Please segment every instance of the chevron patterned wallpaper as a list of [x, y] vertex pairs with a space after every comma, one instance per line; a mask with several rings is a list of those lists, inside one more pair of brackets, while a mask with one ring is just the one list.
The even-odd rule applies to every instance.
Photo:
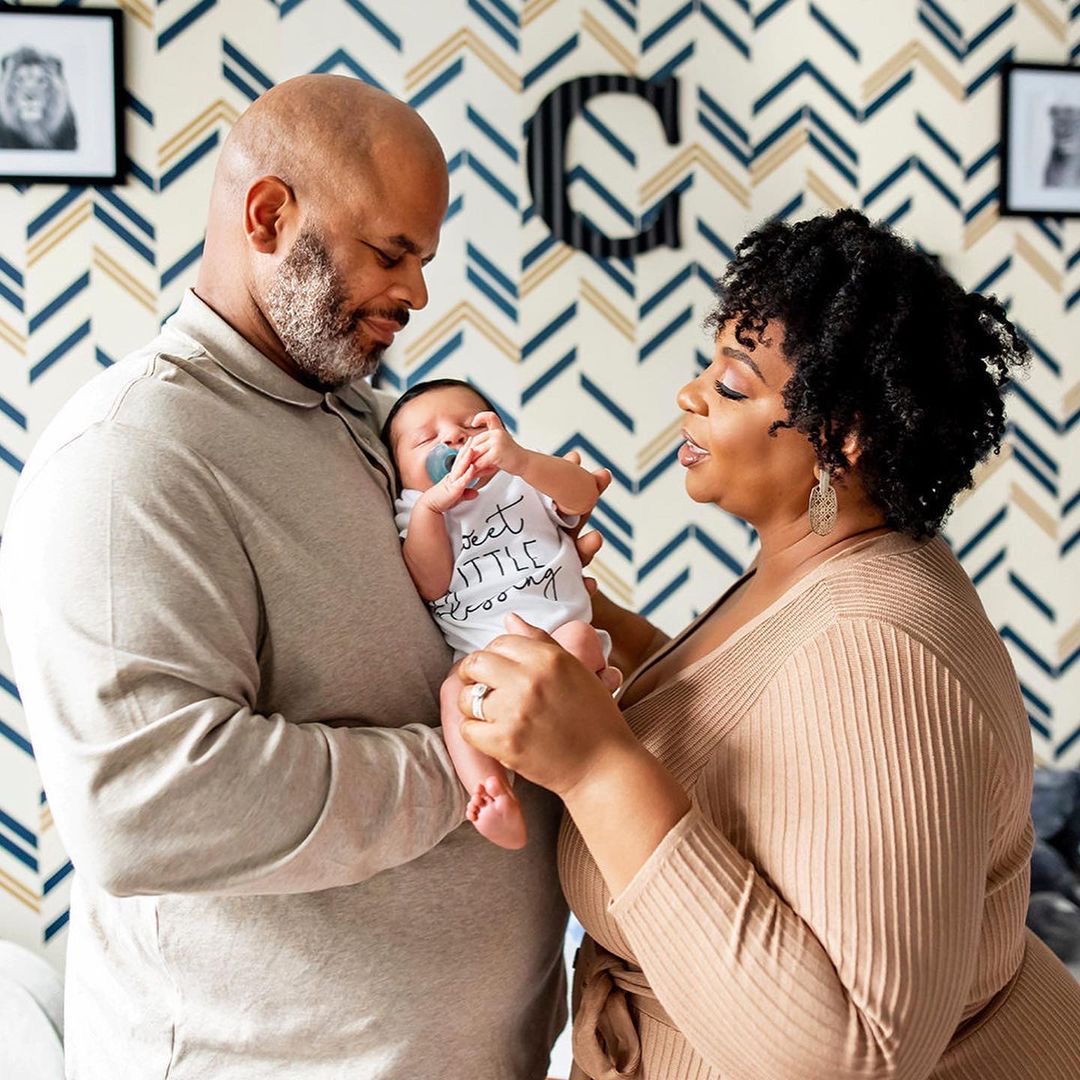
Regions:
[[[949, 537], [1016, 660], [1038, 756], [1047, 762], [1080, 763], [1080, 224], [998, 217], [998, 66], [1009, 58], [1065, 63], [1080, 56], [1080, 3], [1068, 0], [205, 0], [121, 0], [128, 40], [126, 110], [130, 179], [119, 189], [0, 186], [0, 511], [36, 438], [64, 400], [84, 381], [152, 336], [195, 276], [216, 151], [241, 109], [277, 80], [311, 71], [346, 73], [384, 87], [417, 106], [443, 141], [453, 188], [440, 257], [430, 270], [431, 300], [387, 362], [384, 381], [397, 388], [435, 373], [473, 377], [501, 407], [524, 442], [555, 452], [575, 447], [616, 476], [594, 519], [607, 541], [595, 572], [610, 593], [674, 630], [718, 592], [752, 558], [752, 538], [740, 523], [686, 500], [675, 456], [678, 425], [672, 396], [709, 351], [700, 328], [714, 279], [747, 229], [769, 215], [803, 216], [853, 203], [936, 252], [966, 285], [1002, 295], [1035, 348], [1032, 375], [1012, 392], [1008, 450], [989, 464], [950, 522]], [[525, 174], [525, 123], [548, 92], [568, 78], [599, 72], [680, 78], [682, 142], [668, 146], [655, 113], [635, 98], [597, 97], [572, 128], [569, 152], [574, 206], [611, 235], [631, 235], [669, 190], [681, 190], [683, 246], [628, 260], [593, 260], [554, 241], [530, 205]], [[0, 933], [62, 962], [71, 867], [52, 825], [6, 652], [0, 652]]]

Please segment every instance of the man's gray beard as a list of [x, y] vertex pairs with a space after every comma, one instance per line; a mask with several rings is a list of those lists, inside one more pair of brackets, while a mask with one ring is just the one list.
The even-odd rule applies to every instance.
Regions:
[[265, 304], [286, 352], [297, 368], [319, 386], [334, 389], [371, 374], [377, 369], [384, 347], [379, 345], [364, 346], [357, 335], [359, 320], [357, 313], [348, 313], [341, 279], [327, 249], [315, 232], [308, 230], [299, 236], [276, 272], [266, 293]]

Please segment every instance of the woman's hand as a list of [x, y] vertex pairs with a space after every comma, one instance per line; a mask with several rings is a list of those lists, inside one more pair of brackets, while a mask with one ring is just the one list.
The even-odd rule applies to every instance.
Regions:
[[[505, 622], [511, 633], [495, 639], [485, 649], [464, 658], [458, 670], [464, 686], [458, 703], [464, 718], [461, 731], [466, 741], [519, 774], [565, 798], [594, 773], [622, 755], [645, 754], [600, 679], [544, 633], [513, 614]], [[472, 719], [472, 686], [480, 682], [491, 688], [483, 699], [484, 721]]]

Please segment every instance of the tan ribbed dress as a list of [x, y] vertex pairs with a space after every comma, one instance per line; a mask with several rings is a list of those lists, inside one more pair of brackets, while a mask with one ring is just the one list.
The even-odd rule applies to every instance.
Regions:
[[575, 977], [575, 1076], [639, 1076], [647, 1080], [866, 1080], [1080, 1080], [1080, 986], [1024, 925], [1029, 883], [1032, 752], [1027, 721], [1010, 660], [964, 572], [941, 539], [919, 542], [894, 533], [847, 550], [823, 564], [732, 638], [627, 709], [627, 720], [643, 742], [691, 792], [693, 805], [613, 904], [579, 833], [567, 820], [560, 841], [560, 871], [566, 895], [588, 934]]

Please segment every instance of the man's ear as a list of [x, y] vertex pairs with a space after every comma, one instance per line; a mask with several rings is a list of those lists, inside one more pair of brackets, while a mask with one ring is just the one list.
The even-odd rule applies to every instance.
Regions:
[[281, 239], [282, 229], [296, 207], [295, 197], [290, 186], [277, 176], [264, 176], [254, 181], [247, 190], [244, 207], [244, 230], [250, 244], [258, 251], [264, 254], [274, 254]]

